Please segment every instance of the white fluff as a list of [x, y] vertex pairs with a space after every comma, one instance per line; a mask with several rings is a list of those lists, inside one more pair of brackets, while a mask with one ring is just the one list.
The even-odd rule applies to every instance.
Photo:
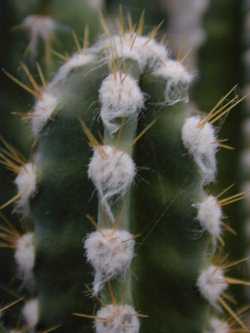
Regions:
[[192, 50], [192, 57], [203, 41], [205, 36], [204, 31], [202, 27], [202, 19], [205, 12], [209, 4], [210, 0], [170, 0], [166, 1], [164, 0], [160, 0], [166, 8], [168, 12], [168, 34], [172, 45], [174, 45], [176, 51], [180, 48], [184, 53], [191, 50]]
[[216, 240], [221, 236], [222, 230], [222, 219], [223, 215], [222, 210], [215, 196], [209, 195], [200, 203], [196, 205], [198, 208], [198, 212], [197, 219], [198, 219], [200, 223], [202, 228], [208, 232], [212, 237], [215, 241]]
[[[250, 84], [247, 84], [244, 88], [242, 92], [242, 95], [246, 97], [245, 98], [244, 102], [247, 109], [248, 111], [250, 107]], [[249, 121], [249, 119], [247, 120], [248, 119], [244, 119], [244, 122]], [[249, 55], [249, 52], [248, 53]], [[249, 57], [250, 59], [250, 56]], [[248, 67], [249, 69], [249, 66]]]
[[189, 100], [188, 93], [188, 89], [190, 84], [192, 80], [192, 75], [185, 70], [184, 66], [180, 62], [169, 59], [153, 73], [156, 76], [162, 77], [166, 80], [165, 97], [165, 102], [169, 105], [173, 105], [179, 102], [188, 102]]
[[132, 116], [136, 116], [143, 107], [144, 103], [144, 97], [136, 80], [129, 75], [121, 72], [116, 72], [115, 74], [111, 74], [104, 80], [102, 84], [99, 92], [99, 96], [101, 104], [101, 117], [106, 129], [112, 134], [116, 133], [119, 129], [121, 125], [121, 118], [128, 118]]
[[249, 211], [250, 205], [250, 181], [246, 181], [248, 182], [243, 183], [242, 188], [242, 192], [244, 192], [244, 202], [247, 210], [248, 209]]
[[[245, 121], [244, 119], [244, 122], [242, 126], [243, 136], [244, 134], [244, 139], [246, 142], [247, 145], [250, 141], [250, 119], [246, 119]], [[249, 89], [249, 93], [250, 95], [250, 91]], [[250, 109], [250, 106], [249, 107]]]
[[135, 60], [139, 65], [142, 72], [147, 66], [151, 70], [155, 69], [167, 60], [168, 54], [167, 50], [165, 46], [157, 42], [153, 39], [148, 37], [136, 35], [135, 33], [128, 33], [121, 36], [115, 35], [111, 37], [101, 40], [95, 48], [95, 51], [100, 52], [98, 51], [102, 50], [106, 52], [107, 60], [112, 60], [115, 56], [118, 58]]
[[33, 276], [33, 271], [35, 260], [34, 234], [32, 233], [26, 233], [19, 238], [16, 243], [15, 255], [15, 259], [17, 266], [18, 275], [25, 283], [29, 283], [32, 282]]
[[209, 329], [205, 332], [208, 333], [230, 333], [231, 331], [230, 326], [224, 321], [220, 320], [216, 318], [212, 318], [210, 321], [209, 325]]
[[97, 189], [102, 203], [106, 208], [108, 214], [112, 222], [114, 222], [113, 215], [110, 208], [110, 202], [114, 199], [125, 195], [129, 189], [134, 179], [136, 172], [136, 168], [134, 163], [131, 157], [125, 152], [117, 149], [113, 147], [106, 145], [95, 147], [93, 156], [89, 164], [88, 173], [89, 178], [92, 180]]
[[57, 97], [53, 95], [47, 91], [45, 91], [38, 100], [36, 104], [35, 105], [34, 110], [32, 116], [32, 131], [34, 136], [37, 137], [42, 129], [51, 117], [58, 104], [58, 102]]
[[98, 294], [105, 282], [114, 277], [126, 274], [129, 267], [134, 256], [134, 250], [135, 242], [132, 235], [128, 231], [113, 229], [104, 229], [91, 233], [86, 240], [84, 246], [86, 250], [88, 260], [94, 268], [95, 272], [95, 277], [93, 287], [94, 295]]
[[87, 0], [88, 5], [92, 8], [96, 10], [99, 10], [103, 8], [104, 4], [104, 0]]
[[31, 299], [23, 306], [22, 313], [23, 317], [28, 328], [33, 329], [37, 324], [39, 320], [39, 304], [38, 299]]
[[59, 70], [53, 79], [52, 83], [55, 83], [62, 80], [65, 80], [69, 73], [73, 70], [77, 68], [81, 67], [90, 63], [94, 62], [96, 58], [95, 55], [88, 53], [87, 54], [85, 50], [82, 51], [77, 53], [72, 56], [65, 64], [61, 66]]
[[243, 171], [249, 172], [250, 168], [250, 149], [245, 149], [241, 154], [240, 159], [240, 161], [242, 168], [246, 169]]
[[37, 52], [38, 44], [39, 39], [41, 39], [46, 43], [49, 41], [52, 36], [58, 25], [56, 21], [49, 17], [47, 16], [31, 15], [26, 17], [23, 21], [21, 25], [23, 28], [27, 30], [30, 36], [30, 41], [29, 48], [31, 52], [32, 56], [36, 56]]
[[17, 187], [19, 197], [16, 203], [16, 205], [15, 210], [25, 216], [29, 213], [29, 201], [32, 196], [35, 193], [36, 189], [36, 168], [34, 164], [30, 162], [29, 162], [22, 167], [18, 175], [15, 180], [15, 183]]
[[107, 305], [99, 310], [97, 313], [97, 318], [95, 322], [96, 333], [138, 333], [140, 328], [140, 324], [137, 313], [132, 306], [126, 305]]
[[200, 169], [203, 179], [204, 183], [207, 184], [213, 182], [215, 178], [217, 170], [216, 157], [216, 153], [218, 149], [218, 144], [216, 136], [214, 127], [207, 121], [201, 128], [199, 125], [201, 118], [198, 116], [191, 117], [187, 118], [182, 129], [182, 137], [183, 143], [186, 148], [193, 157], [196, 163]]
[[198, 279], [197, 284], [198, 287], [202, 296], [214, 307], [218, 307], [218, 303], [219, 299], [228, 286], [227, 282], [225, 280], [223, 271], [220, 267], [212, 265], [211, 265], [201, 273]]

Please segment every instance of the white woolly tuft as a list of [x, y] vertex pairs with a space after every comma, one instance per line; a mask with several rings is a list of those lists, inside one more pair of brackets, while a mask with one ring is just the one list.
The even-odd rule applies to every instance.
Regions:
[[203, 297], [213, 306], [218, 308], [218, 303], [219, 299], [228, 286], [227, 282], [225, 280], [223, 271], [220, 267], [212, 265], [211, 265], [200, 274], [199, 279], [198, 277], [197, 285]]
[[96, 333], [138, 333], [140, 328], [140, 324], [137, 313], [132, 306], [126, 305], [107, 305], [99, 310], [97, 313], [97, 318], [95, 321]]
[[217, 200], [214, 196], [210, 195], [207, 198], [200, 203], [196, 205], [198, 208], [198, 213], [197, 218], [199, 221], [203, 229], [207, 231], [213, 238], [215, 240], [217, 240], [220, 236], [222, 232], [222, 219], [223, 215], [222, 210]]
[[56, 97], [47, 91], [46, 90], [38, 100], [34, 108], [34, 110], [32, 116], [32, 130], [34, 137], [38, 136], [40, 132], [50, 118], [52, 114], [56, 108], [58, 101]]
[[250, 181], [245, 181], [247, 182], [243, 183], [242, 190], [243, 193], [244, 191], [244, 200], [246, 208], [247, 209], [249, 209], [250, 205]]
[[88, 171], [88, 175], [95, 185], [98, 191], [101, 201], [105, 206], [108, 214], [112, 222], [114, 222], [113, 214], [112, 213], [108, 202], [118, 197], [124, 196], [133, 182], [136, 172], [136, 168], [134, 163], [131, 157], [125, 152], [117, 149], [113, 147], [106, 145], [95, 147], [94, 154], [89, 165]]
[[117, 276], [126, 274], [129, 267], [134, 256], [134, 250], [135, 242], [132, 235], [127, 231], [123, 230], [111, 229], [102, 229], [102, 230], [91, 233], [86, 240], [84, 246], [86, 250], [87, 254], [87, 258], [94, 268], [95, 272], [95, 277], [93, 286], [93, 290], [95, 295], [99, 293], [103, 286], [105, 282], [114, 277]]
[[55, 83], [59, 81], [65, 80], [69, 73], [73, 70], [77, 68], [88, 64], [95, 61], [96, 58], [95, 55], [88, 53], [87, 54], [85, 50], [82, 51], [77, 53], [72, 56], [65, 64], [61, 66], [59, 70], [53, 79], [52, 83]]
[[156, 76], [162, 77], [166, 80], [165, 97], [165, 102], [169, 105], [173, 105], [179, 102], [189, 102], [188, 89], [190, 84], [192, 80], [192, 75], [186, 71], [183, 65], [179, 62], [169, 59], [160, 67], [153, 73]]
[[202, 19], [205, 12], [209, 4], [210, 0], [172, 0], [164, 1], [166, 0], [161, 0], [162, 3], [166, 8], [168, 12], [168, 32], [171, 43], [176, 51], [181, 48], [184, 53], [191, 49], [192, 51], [192, 57], [197, 50], [201, 44], [204, 40], [205, 36], [204, 30], [202, 27]]
[[241, 165], [248, 173], [248, 171], [250, 168], [250, 149], [246, 149], [245, 149], [242, 154], [241, 152], [240, 161]]
[[142, 71], [147, 67], [152, 70], [155, 69], [167, 60], [168, 54], [167, 50], [165, 46], [157, 42], [153, 39], [148, 37], [143, 36], [139, 36], [134, 33], [128, 33], [122, 36], [113, 36], [100, 41], [95, 49], [98, 53], [101, 50], [105, 50], [107, 55], [108, 59], [113, 59], [115, 54], [116, 58], [130, 59], [135, 60], [139, 65]]
[[58, 23], [50, 17], [46, 16], [32, 15], [26, 17], [23, 21], [21, 25], [23, 28], [27, 30], [30, 36], [30, 42], [29, 47], [31, 51], [32, 56], [36, 56], [37, 52], [38, 42], [40, 38], [46, 43], [48, 42], [53, 35], [54, 32], [58, 26]]
[[[245, 121], [244, 119], [244, 122], [242, 126], [242, 130], [244, 135], [244, 139], [246, 142], [247, 144], [250, 140], [250, 119], [246, 119]], [[250, 91], [249, 92], [250, 94]], [[250, 106], [249, 107], [250, 109]]]
[[26, 217], [29, 212], [29, 201], [32, 196], [35, 193], [36, 189], [36, 168], [34, 164], [32, 163], [26, 163], [21, 169], [18, 175], [15, 180], [15, 183], [17, 187], [19, 197], [17, 202], [16, 203], [15, 211], [19, 212], [20, 213]]
[[104, 0], [87, 0], [88, 5], [92, 8], [96, 10], [98, 9], [99, 10], [103, 8], [104, 4]]
[[102, 84], [99, 92], [99, 96], [102, 108], [101, 109], [101, 117], [106, 129], [112, 134], [116, 133], [119, 129], [122, 124], [118, 122], [123, 118], [128, 118], [132, 116], [136, 116], [140, 110], [144, 105], [144, 97], [138, 85], [136, 80], [129, 75], [125, 73], [119, 72], [114, 73], [116, 74], [111, 74], [104, 80]]
[[216, 153], [218, 149], [218, 144], [216, 136], [214, 127], [210, 123], [206, 122], [203, 126], [199, 126], [201, 119], [199, 116], [194, 116], [186, 119], [186, 120], [182, 129], [182, 137], [183, 143], [186, 148], [193, 157], [200, 170], [203, 177], [203, 182], [206, 184], [213, 182], [215, 178], [217, 170], [216, 159]]
[[22, 313], [23, 317], [28, 328], [33, 329], [37, 324], [39, 320], [39, 304], [38, 299], [31, 299], [30, 301], [26, 302], [27, 303], [23, 306]]
[[34, 234], [32, 233], [26, 233], [19, 238], [16, 243], [15, 258], [15, 259], [17, 266], [18, 276], [25, 282], [23, 283], [28, 283], [32, 282], [33, 278], [33, 271], [35, 260], [34, 236]]
[[208, 333], [230, 333], [231, 331], [230, 326], [224, 321], [220, 320], [216, 318], [212, 318], [210, 321], [209, 325], [209, 329], [205, 332]]

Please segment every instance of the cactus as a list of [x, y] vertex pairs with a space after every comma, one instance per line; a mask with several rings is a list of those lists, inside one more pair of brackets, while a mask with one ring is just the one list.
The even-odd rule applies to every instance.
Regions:
[[[170, 58], [168, 49], [156, 40], [156, 28], [148, 36], [144, 36], [141, 20], [137, 28], [131, 26], [127, 29], [122, 21], [118, 33], [113, 35], [105, 25], [106, 34], [93, 47], [80, 50], [64, 63], [50, 83], [40, 90], [30, 118], [34, 141], [32, 154], [28, 162], [6, 142], [0, 161], [15, 174], [16, 195], [1, 208], [14, 202], [15, 210], [24, 220], [31, 220], [34, 225], [21, 233], [11, 227], [7, 220], [0, 236], [4, 245], [13, 248], [19, 276], [29, 293], [21, 312], [25, 331], [43, 331], [57, 329], [61, 332], [90, 332], [93, 325], [88, 319], [93, 319], [96, 333], [131, 333], [159, 331], [183, 332], [192, 333], [230, 331], [229, 323], [217, 317], [225, 310], [242, 329], [247, 331], [246, 326], [226, 302], [225, 292], [231, 284], [245, 284], [242, 280], [231, 278], [225, 270], [235, 264], [222, 262], [216, 255], [223, 241], [224, 225], [222, 208], [242, 198], [242, 194], [224, 197], [226, 191], [213, 196], [207, 186], [214, 182], [217, 176], [216, 154], [222, 145], [214, 124], [240, 102], [241, 98], [233, 98], [229, 103], [224, 101], [233, 90], [218, 102], [211, 112], [190, 114], [186, 110], [173, 106], [180, 102], [188, 102], [188, 90], [192, 77], [180, 63]], [[99, 138], [100, 128], [103, 128], [103, 138]], [[140, 176], [148, 182], [140, 181]]]
[[[1, 19], [0, 26], [2, 44], [1, 61], [1, 72], [0, 125], [1, 136], [13, 144], [26, 156], [30, 154], [32, 139], [32, 134], [27, 121], [20, 121], [20, 115], [26, 120], [33, 102], [40, 90], [39, 85], [43, 86], [48, 79], [52, 77], [62, 61], [70, 53], [79, 46], [85, 30], [85, 42], [93, 40], [100, 28], [99, 20], [97, 16], [97, 11], [84, 0], [64, 1], [13, 1], [7, 0], [1, 3]], [[8, 200], [14, 189], [10, 172], [1, 167], [0, 176], [1, 187], [0, 202], [2, 203]], [[6, 264], [11, 261], [8, 251], [4, 250], [1, 253], [1, 277], [3, 285], [8, 285], [13, 275], [13, 266]], [[9, 75], [14, 81], [19, 80], [25, 85], [30, 85], [29, 78], [33, 80], [33, 86], [25, 91], [8, 78]], [[2, 303], [11, 302], [12, 296], [1, 289], [0, 296]], [[6, 216], [19, 226], [16, 216], [11, 216], [11, 209], [5, 211]], [[11, 288], [17, 288], [11, 282]]]
[[[242, 34], [241, 25], [242, 15], [241, 4], [231, 1], [217, 1], [211, 0], [209, 9], [204, 21], [204, 26], [207, 36], [207, 42], [203, 45], [199, 54], [199, 80], [195, 86], [193, 92], [195, 100], [200, 109], [204, 110], [208, 109], [211, 104], [211, 100], [217, 100], [227, 91], [242, 81], [240, 58], [240, 52], [234, 52], [235, 48], [242, 50], [240, 37]], [[218, 176], [219, 181], [214, 187], [215, 191], [218, 193], [231, 184], [235, 184], [235, 192], [241, 192], [241, 177], [242, 171], [239, 163], [242, 144], [241, 129], [241, 120], [243, 115], [242, 108], [242, 103], [235, 108], [230, 117], [230, 121], [222, 122], [219, 124], [221, 135], [224, 140], [228, 140], [228, 144], [233, 147], [233, 151], [229, 152], [224, 152], [218, 155], [218, 165], [220, 165]], [[232, 260], [237, 260], [245, 257], [245, 229], [242, 217], [242, 205], [233, 205], [227, 209], [227, 215], [231, 217], [231, 226], [237, 236], [231, 237], [228, 232], [227, 235], [224, 250]], [[246, 301], [243, 289], [235, 287], [233, 290], [233, 295], [240, 304]], [[227, 53], [227, 61], [222, 60]]]

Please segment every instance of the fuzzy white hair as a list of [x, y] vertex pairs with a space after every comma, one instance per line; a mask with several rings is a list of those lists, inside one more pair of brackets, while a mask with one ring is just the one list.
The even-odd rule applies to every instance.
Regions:
[[184, 66], [179, 62], [174, 60], [168, 59], [165, 63], [160, 66], [153, 74], [160, 77], [164, 78], [166, 80], [165, 97], [165, 102], [169, 105], [173, 105], [179, 102], [189, 102], [188, 89], [192, 80], [192, 74], [188, 73]]
[[107, 305], [99, 310], [97, 313], [97, 318], [95, 322], [96, 333], [138, 333], [140, 328], [140, 324], [137, 313], [132, 306], [128, 305]]
[[36, 56], [37, 52], [38, 44], [39, 39], [41, 38], [45, 43], [49, 41], [59, 24], [53, 19], [52, 18], [48, 16], [34, 15], [28, 15], [23, 21], [21, 25], [23, 28], [27, 30], [30, 36], [30, 39], [29, 48], [31, 52], [32, 56]]
[[213, 182], [215, 178], [217, 170], [216, 155], [218, 148], [218, 144], [214, 128], [211, 124], [207, 122], [200, 127], [201, 118], [198, 116], [193, 116], [186, 119], [182, 129], [182, 137], [183, 143], [186, 148], [193, 157], [201, 172], [203, 178], [203, 182], [206, 184]]
[[113, 229], [102, 229], [90, 234], [86, 240], [84, 246], [86, 250], [88, 260], [94, 268], [95, 272], [95, 277], [93, 285], [93, 291], [95, 295], [101, 290], [105, 282], [116, 276], [125, 275], [129, 267], [134, 256], [134, 250], [135, 242], [133, 236], [128, 231]]
[[114, 56], [118, 58], [135, 60], [139, 65], [141, 71], [144, 71], [146, 67], [152, 70], [157, 69], [163, 62], [167, 60], [168, 56], [168, 52], [165, 46], [157, 42], [153, 39], [149, 37], [140, 36], [135, 33], [128, 33], [121, 36], [115, 35], [101, 40], [93, 50], [97, 52], [104, 50], [106, 54], [108, 60], [114, 59]]
[[33, 329], [37, 324], [39, 320], [39, 303], [38, 299], [32, 299], [28, 301], [27, 301], [23, 307], [22, 312], [23, 317], [26, 324], [28, 328]]
[[213, 307], [217, 308], [219, 307], [218, 303], [220, 298], [223, 293], [228, 287], [228, 285], [225, 279], [223, 270], [219, 267], [214, 265], [210, 265], [209, 267], [202, 271], [198, 279], [197, 284], [201, 294]]
[[124, 196], [127, 192], [133, 181], [136, 173], [136, 168], [134, 163], [131, 157], [125, 152], [117, 149], [111, 146], [103, 145], [95, 148], [93, 156], [89, 164], [88, 173], [89, 178], [92, 180], [98, 191], [101, 201], [105, 207], [110, 218], [113, 223], [114, 221], [113, 214], [112, 214], [109, 203], [115, 198]]
[[210, 321], [209, 325], [209, 329], [205, 332], [208, 333], [230, 333], [231, 331], [230, 326], [226, 322], [216, 318], [211, 318]]
[[25, 283], [32, 283], [33, 277], [33, 271], [35, 260], [34, 234], [30, 232], [23, 235], [17, 240], [16, 244], [15, 255], [14, 255], [17, 266], [18, 275], [24, 282]]
[[250, 168], [250, 149], [245, 149], [241, 154], [240, 159], [240, 163], [242, 167], [243, 169], [244, 167], [244, 170], [248, 171]]
[[36, 174], [36, 168], [34, 164], [30, 162], [23, 166], [19, 172], [18, 176], [16, 177], [15, 182], [18, 191], [19, 197], [16, 203], [15, 210], [24, 216], [27, 216], [29, 212], [30, 207], [29, 206], [29, 201], [31, 197], [35, 194], [36, 190], [37, 177]]
[[88, 53], [84, 50], [80, 52], [76, 53], [68, 60], [62, 65], [54, 77], [52, 83], [53, 84], [58, 83], [56, 82], [65, 80], [71, 71], [78, 68], [91, 63], [95, 61], [96, 58], [94, 54]]
[[125, 118], [125, 120], [130, 117], [137, 116], [138, 112], [143, 108], [144, 104], [144, 97], [136, 80], [128, 74], [121, 72], [115, 72], [117, 73], [112, 73], [104, 80], [102, 84], [99, 92], [99, 96], [101, 104], [101, 117], [105, 127], [109, 133], [113, 134], [117, 132], [122, 125], [119, 121], [121, 118]]
[[209, 233], [215, 241], [221, 236], [222, 232], [222, 219], [223, 215], [221, 207], [218, 202], [218, 201], [215, 196], [209, 195], [200, 203], [196, 205], [198, 208], [198, 213], [197, 218], [199, 221], [201, 225], [201, 227]]
[[40, 98], [37, 101], [35, 105], [34, 110], [32, 114], [32, 131], [34, 136], [37, 137], [42, 129], [46, 124], [51, 117], [57, 106], [58, 105], [58, 101], [57, 97], [47, 91], [44, 91]]

